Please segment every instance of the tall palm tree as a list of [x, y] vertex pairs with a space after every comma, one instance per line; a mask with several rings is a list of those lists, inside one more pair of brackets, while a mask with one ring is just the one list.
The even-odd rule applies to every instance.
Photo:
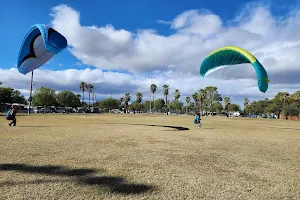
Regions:
[[226, 109], [228, 113], [228, 106], [230, 103], [230, 97], [226, 96], [225, 98], [224, 96], [224, 106]]
[[194, 101], [195, 106], [196, 105], [198, 105], [198, 94], [196, 91], [193, 95], [192, 93], [192, 97]]
[[283, 105], [283, 107], [286, 107], [288, 103], [290, 95], [288, 94], [290, 93], [284, 92], [280, 98], [281, 98], [281, 101]]
[[121, 97], [119, 100], [122, 106], [124, 99], [124, 97]]
[[[169, 92], [169, 85], [165, 85], [167, 84], [163, 85], [163, 90], [165, 98], [166, 105], [166, 109], [167, 107], [168, 108], [168, 98], [167, 99]], [[168, 112], [168, 110], [169, 109], [167, 109], [167, 114]]]
[[202, 116], [203, 112], [203, 104], [205, 100], [206, 96], [206, 93], [204, 89], [200, 89], [196, 94], [197, 94], [197, 98], [199, 105], [200, 113]]
[[138, 112], [140, 112], [140, 103], [142, 102], [143, 94], [141, 92], [137, 92], [136, 95], [136, 101], [138, 104]]
[[131, 98], [130, 93], [126, 93], [125, 96], [124, 100], [125, 100], [124, 104], [125, 102], [125, 111], [127, 114], [128, 109], [127, 111], [128, 107], [128, 104]]
[[88, 92], [89, 96], [89, 105], [88, 105], [90, 109], [90, 95], [93, 90], [94, 90], [94, 86], [91, 84], [86, 84], [86, 88]]
[[153, 109], [154, 107], [154, 93], [156, 92], [157, 88], [158, 87], [154, 84], [151, 84], [150, 89], [153, 95]]
[[84, 94], [86, 87], [87, 84], [85, 82], [81, 82], [79, 86], [81, 91], [82, 91], [82, 105], [84, 102]]
[[244, 98], [244, 107], [249, 104], [249, 99], [248, 98]]
[[180, 93], [179, 89], [176, 89], [174, 93], [175, 102], [176, 100], [177, 102], [180, 97], [181, 96]]
[[[123, 106], [124, 96], [123, 98], [122, 96], [119, 100], [121, 105], [122, 108]], [[124, 107], [124, 109], [125, 109], [125, 108]]]
[[186, 105], [186, 112], [187, 114], [188, 107], [190, 104], [191, 99], [190, 98], [188, 95], [186, 98], [187, 107]]

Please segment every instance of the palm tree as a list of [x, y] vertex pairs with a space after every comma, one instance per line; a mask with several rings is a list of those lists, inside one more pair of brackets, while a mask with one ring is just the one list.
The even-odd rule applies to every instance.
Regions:
[[121, 97], [119, 100], [122, 106], [124, 99], [124, 97]]
[[81, 91], [82, 91], [82, 105], [84, 102], [84, 94], [86, 87], [87, 84], [85, 82], [81, 82], [79, 86]]
[[94, 90], [94, 86], [91, 84], [86, 84], [86, 88], [88, 92], [89, 96], [89, 109], [90, 107], [90, 95], [93, 90]]
[[226, 96], [225, 98], [224, 96], [224, 106], [227, 112], [228, 112], [228, 106], [230, 103], [230, 97]]
[[281, 98], [281, 101], [283, 105], [283, 107], [286, 107], [288, 103], [290, 95], [288, 94], [290, 93], [284, 92], [280, 98]]
[[203, 104], [206, 97], [206, 93], [204, 89], [200, 89], [196, 94], [197, 94], [197, 99], [199, 104], [200, 112], [201, 116], [203, 113]]
[[[169, 93], [169, 85], [165, 85], [167, 84], [163, 85], [163, 90], [165, 97], [166, 107], [167, 109], [168, 108], [168, 99], [167, 97]], [[167, 110], [167, 114], [168, 113], [168, 109]]]
[[2, 85], [3, 84], [0, 80], [0, 85]]
[[190, 101], [191, 101], [190, 97], [186, 97], [186, 101], [187, 105], [186, 109], [186, 113], [187, 115], [187, 111], [189, 104], [190, 106]]
[[123, 98], [122, 96], [119, 100], [121, 105], [122, 108], [123, 106], [124, 96]]
[[244, 107], [249, 104], [249, 99], [245, 98], [244, 99]]
[[151, 84], [150, 89], [153, 95], [153, 109], [154, 107], [154, 93], [156, 92], [157, 86], [155, 84]]
[[125, 111], [123, 111], [127, 113], [128, 109], [127, 111], [128, 105], [128, 104], [131, 98], [130, 93], [126, 93], [125, 96], [124, 101], [125, 99]]
[[180, 92], [177, 88], [174, 93], [174, 94], [175, 101], [179, 101], [177, 100], [179, 99], [181, 95], [180, 96]]
[[141, 92], [137, 92], [136, 95], [136, 101], [138, 104], [138, 112], [140, 112], [140, 103], [142, 102], [143, 94]]

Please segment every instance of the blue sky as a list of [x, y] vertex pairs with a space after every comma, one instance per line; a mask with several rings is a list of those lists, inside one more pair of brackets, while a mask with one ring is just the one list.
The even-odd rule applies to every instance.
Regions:
[[[172, 43], [182, 43], [189, 40], [187, 44], [192, 44], [194, 39], [192, 34], [197, 35], [203, 43], [199, 43], [201, 49], [212, 37], [222, 37], [218, 35], [231, 31], [230, 27], [235, 27], [239, 32], [233, 33], [241, 35], [246, 31], [249, 36], [243, 36], [240, 40], [220, 42], [222, 44], [227, 44], [242, 45], [255, 52], [261, 53], [262, 43], [270, 45], [269, 37], [272, 33], [268, 36], [248, 21], [263, 18], [270, 21], [270, 28], [284, 29], [272, 21], [289, 17], [299, 6], [299, 1], [294, 0], [252, 1], [233, 0], [223, 1], [204, 1], [196, 0], [184, 1], [180, 0], [166, 1], [159, 0], [97, 1], [60, 1], [56, 0], [48, 1], [29, 0], [30, 1], [12, 0], [0, 3], [0, 24], [2, 28], [0, 35], [0, 49], [2, 57], [0, 61], [0, 78], [9, 73], [16, 73], [10, 69], [15, 67], [16, 61], [21, 42], [26, 32], [32, 25], [37, 23], [52, 24], [57, 21], [55, 29], [64, 34], [73, 48], [76, 52], [65, 50], [53, 58], [49, 63], [44, 65], [40, 70], [48, 70], [53, 71], [58, 70], [62, 73], [69, 73], [68, 69], [83, 70], [88, 67], [97, 71], [92, 71], [85, 77], [70, 81], [71, 86], [66, 87], [64, 83], [57, 84], [50, 81], [49, 85], [58, 90], [66, 88], [78, 92], [75, 85], [82, 80], [87, 80], [96, 73], [105, 77], [123, 74], [117, 72], [128, 71], [132, 72], [128, 78], [136, 80], [128, 84], [133, 87], [124, 87], [124, 92], [121, 88], [122, 83], [108, 82], [114, 78], [109, 78], [105, 84], [100, 84], [101, 80], [95, 78], [90, 81], [107, 87], [95, 92], [105, 98], [109, 86], [119, 88], [114, 95], [119, 96], [127, 90], [134, 96], [137, 91], [133, 89], [139, 89], [145, 93], [145, 99], [148, 95], [146, 89], [149, 79], [144, 83], [138, 84], [150, 74], [157, 76], [157, 84], [163, 84], [164, 81], [176, 85], [177, 88], [181, 86], [180, 74], [187, 73], [187, 77], [191, 75], [183, 65], [188, 66], [193, 64], [184, 54], [182, 59], [166, 59], [168, 52], [162, 59], [159, 54], [153, 56], [154, 65], [150, 63], [153, 52], [148, 51], [137, 55], [151, 55], [147, 61], [140, 58], [132, 53], [143, 47], [142, 38], [149, 45], [160, 39], [165, 46], [169, 46], [169, 52], [173, 50]], [[117, 35], [112, 37], [108, 44], [113, 44], [107, 57], [98, 57], [91, 54], [84, 48], [84, 44], [79, 42], [80, 36], [74, 36], [70, 33], [75, 29], [66, 21], [73, 19], [69, 17], [77, 14], [79, 15], [79, 22], [80, 30], [91, 31], [90, 26], [102, 27], [111, 34], [116, 33], [121, 29], [131, 36]], [[279, 81], [272, 92], [264, 96], [255, 90], [255, 84], [250, 86], [254, 88], [239, 94], [227, 90], [235, 84], [229, 83], [222, 92], [231, 96], [240, 102], [243, 95], [251, 99], [273, 96], [280, 89], [289, 89], [294, 92], [294, 87], [287, 86], [285, 82]], [[185, 12], [191, 18], [207, 16], [204, 20], [214, 20], [206, 23], [204, 28], [213, 31], [209, 35], [197, 30], [201, 29], [193, 20], [192, 25], [185, 22], [190, 30], [196, 30], [196, 32], [183, 31], [184, 27], [176, 27], [176, 18], [181, 18]], [[210, 48], [202, 52], [191, 54], [196, 63], [194, 73], [204, 57], [209, 52]], [[258, 41], [252, 34], [261, 34], [264, 38], [262, 42], [257, 45], [242, 44], [244, 40]], [[27, 88], [19, 84], [15, 85], [12, 77], [10, 80], [2, 81], [9, 86], [16, 86], [27, 96]], [[194, 86], [199, 89], [205, 85], [214, 83], [212, 79], [206, 82], [202, 79]], [[191, 95], [196, 89], [187, 89], [185, 85], [182, 89], [182, 96]], [[289, 32], [283, 34], [278, 43], [288, 39]], [[101, 34], [95, 42], [106, 44]], [[110, 62], [117, 55], [126, 55], [122, 59]], [[197, 77], [191, 77], [184, 82], [191, 84], [188, 80], [198, 81]], [[54, 12], [53, 8], [62, 4], [66, 7], [58, 7], [58, 11]], [[108, 30], [107, 24], [113, 25], [113, 30]], [[59, 18], [57, 12], [62, 12], [64, 16]], [[212, 47], [219, 47], [212, 40]], [[179, 74], [175, 78], [174, 74], [170, 79], [170, 73]], [[119, 41], [126, 42], [131, 45], [120, 44]], [[96, 46], [94, 51], [99, 50], [99, 56], [102, 52]], [[158, 23], [159, 19], [168, 23]], [[147, 32], [147, 29], [155, 30], [155, 32]], [[296, 43], [300, 40], [296, 38], [292, 41]], [[86, 60], [82, 55], [89, 55]], [[173, 68], [167, 68], [171, 65], [177, 66]], [[207, 26], [212, 22], [212, 28]], [[182, 46], [181, 48], [187, 48], [190, 46]], [[163, 53], [168, 51], [159, 49]], [[256, 26], [264, 26], [263, 23]], [[274, 51], [274, 55], [280, 53]], [[250, 26], [254, 27], [251, 32]], [[140, 33], [141, 29], [146, 32]], [[46, 71], [39, 71], [45, 74]], [[54, 17], [49, 15], [54, 13]], [[79, 65], [77, 63], [87, 63]], [[293, 18], [297, 19], [298, 15]], [[24, 80], [28, 79], [27, 75]], [[300, 25], [296, 24], [296, 28]]]

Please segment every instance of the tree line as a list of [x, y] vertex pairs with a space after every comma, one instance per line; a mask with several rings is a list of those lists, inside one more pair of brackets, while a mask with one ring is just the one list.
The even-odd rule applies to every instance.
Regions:
[[[143, 95], [141, 92], [137, 92], [133, 98], [130, 93], [125, 93], [123, 97], [117, 99], [110, 97], [90, 104], [91, 94], [94, 101], [94, 85], [82, 82], [78, 85], [83, 95], [73, 93], [70, 91], [62, 91], [57, 93], [55, 90], [45, 87], [41, 87], [34, 92], [33, 97], [33, 106], [52, 106], [79, 107], [88, 108], [92, 105], [104, 109], [118, 109], [122, 110], [126, 113], [130, 111], [141, 112], [148, 112], [151, 104], [152, 112], [166, 112], [170, 111], [178, 113], [199, 112], [203, 114], [211, 112], [219, 114], [222, 112], [233, 112], [238, 111], [245, 115], [250, 115], [275, 114], [278, 116], [283, 113], [286, 116], [298, 116], [300, 111], [300, 91], [290, 94], [287, 92], [280, 92], [271, 99], [267, 99], [251, 102], [251, 104], [247, 98], [244, 99], [244, 107], [242, 110], [239, 105], [232, 103], [230, 97], [226, 96], [222, 98], [222, 95], [218, 92], [218, 88], [214, 86], [208, 86], [199, 90], [190, 96], [185, 97], [185, 107], [183, 102], [178, 99], [182, 96], [179, 89], [175, 89], [172, 94], [173, 98], [170, 97], [171, 93], [168, 85], [163, 85], [162, 87], [165, 98], [156, 99], [154, 98], [157, 90], [157, 85], [153, 84], [149, 87], [152, 94], [152, 99], [143, 102]], [[21, 96], [19, 91], [9, 88], [2, 88], [0, 90], [0, 102], [26, 103], [24, 96]], [[85, 92], [88, 92], [88, 104], [84, 102], [84, 98]], [[130, 106], [128, 102], [132, 102]], [[79, 100], [82, 96], [82, 101]]]

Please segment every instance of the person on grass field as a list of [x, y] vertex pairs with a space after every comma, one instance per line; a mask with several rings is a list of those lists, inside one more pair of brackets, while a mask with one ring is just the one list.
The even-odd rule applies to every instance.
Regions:
[[12, 120], [11, 124], [10, 122], [9, 125], [10, 126], [16, 126], [16, 119], [17, 107], [16, 105], [12, 105], [10, 110], [7, 112], [6, 119], [8, 120]]
[[200, 113], [197, 113], [194, 119], [194, 124], [199, 124], [198, 127], [199, 128], [201, 128], [202, 124], [201, 122]]

